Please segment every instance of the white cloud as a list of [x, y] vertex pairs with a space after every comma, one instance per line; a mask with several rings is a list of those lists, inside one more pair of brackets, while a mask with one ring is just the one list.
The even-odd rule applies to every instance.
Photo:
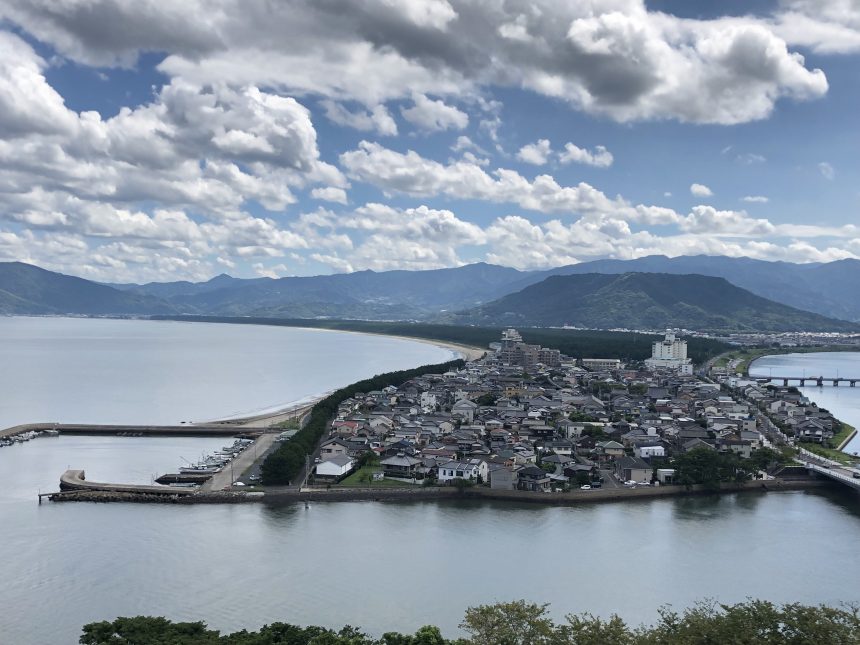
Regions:
[[461, 130], [467, 127], [469, 119], [466, 113], [453, 106], [446, 105], [443, 101], [430, 99], [422, 93], [412, 95], [413, 106], [409, 108], [401, 108], [401, 114], [409, 122], [424, 130], [431, 131], [441, 131], [449, 129]]
[[835, 169], [830, 163], [826, 162], [820, 162], [818, 165], [818, 169], [823, 177], [828, 180], [833, 180], [835, 177]]
[[765, 163], [767, 159], [762, 155], [754, 153], [745, 153], [737, 156], [736, 159], [738, 162], [744, 165], [751, 165]]
[[539, 175], [530, 181], [515, 171], [501, 168], [489, 173], [477, 164], [466, 161], [457, 161], [446, 165], [423, 157], [411, 150], [404, 154], [386, 148], [376, 143], [361, 141], [358, 149], [340, 154], [340, 160], [350, 177], [375, 185], [386, 192], [397, 192], [420, 197], [443, 195], [459, 199], [477, 199], [500, 203], [514, 203], [524, 208], [543, 212], [594, 213], [625, 212], [635, 214], [635, 210], [621, 197], [611, 198], [585, 182], [572, 186], [560, 186], [551, 175]]
[[[644, 0], [590, 0], [584, 3], [542, 2], [474, 3], [463, 0], [424, 2], [365, 0], [334, 5], [287, 0], [274, 4], [261, 0], [191, 0], [181, 3], [128, 3], [117, 0], [100, 0], [98, 13], [89, 2], [6, 1], [0, 15], [77, 62], [101, 65], [131, 65], [141, 51], [167, 52], [159, 70], [202, 86], [217, 84], [263, 87], [300, 94], [314, 93], [336, 101], [353, 100], [369, 107], [414, 96], [464, 97], [491, 86], [518, 87], [566, 101], [576, 109], [622, 121], [668, 118], [686, 122], [732, 124], [766, 118], [781, 98], [804, 100], [822, 96], [828, 89], [823, 71], [808, 68], [802, 56], [789, 50], [785, 40], [824, 47], [827, 41], [839, 41], [838, 49], [856, 45], [856, 8], [847, 8], [844, 0], [829, 0], [821, 19], [811, 18], [818, 31], [792, 21], [794, 16], [813, 17], [817, 2], [797, 0], [771, 18], [740, 17], [699, 20], [648, 10]], [[445, 126], [460, 127], [461, 117]]]
[[534, 143], [525, 145], [519, 150], [516, 156], [520, 161], [534, 165], [544, 165], [548, 162], [549, 158], [552, 153], [550, 141], [546, 139], [541, 139]]
[[755, 195], [751, 196], [745, 196], [741, 198], [741, 201], [749, 203], [760, 203], [764, 204], [769, 202], [769, 198], [765, 196]]
[[374, 131], [381, 135], [390, 136], [395, 136], [398, 132], [396, 123], [384, 105], [376, 105], [369, 112], [362, 109], [355, 111], [349, 111], [342, 105], [332, 100], [325, 100], [320, 102], [328, 119], [340, 125], [363, 131]]
[[705, 185], [697, 183], [693, 183], [690, 187], [690, 191], [692, 195], [699, 197], [709, 197], [713, 196], [713, 193], [709, 187]]
[[792, 44], [807, 47], [820, 54], [851, 53], [860, 51], [860, 5], [850, 0], [783, 0], [781, 9], [771, 21], [777, 34]]
[[311, 197], [315, 199], [343, 204], [347, 204], [347, 198], [346, 191], [341, 188], [333, 187], [325, 187], [323, 188], [316, 188], [311, 191]]
[[574, 162], [602, 168], [607, 168], [611, 166], [614, 160], [613, 155], [603, 146], [598, 146], [592, 151], [579, 147], [569, 142], [565, 144], [565, 152], [560, 154], [560, 162], [565, 163]]
[[752, 219], [744, 211], [721, 211], [709, 206], [700, 205], [694, 207], [691, 213], [681, 221], [680, 228], [684, 231], [702, 234], [738, 236], [774, 234], [776, 227], [765, 219]]
[[0, 31], [0, 130], [5, 138], [13, 138], [32, 133], [53, 134], [73, 133], [77, 123], [76, 115], [65, 107], [63, 99], [47, 82], [43, 75], [45, 63], [22, 39], [8, 32]]

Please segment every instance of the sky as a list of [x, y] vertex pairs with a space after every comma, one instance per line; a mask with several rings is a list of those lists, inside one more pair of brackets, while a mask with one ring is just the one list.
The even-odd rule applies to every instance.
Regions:
[[4, 0], [0, 5], [0, 261], [22, 261], [107, 283], [206, 279], [225, 272], [238, 277], [312, 275], [372, 269], [433, 269], [482, 261], [529, 270], [607, 258], [709, 254], [821, 263], [860, 255], [860, 0], [577, 0], [74, 0]]

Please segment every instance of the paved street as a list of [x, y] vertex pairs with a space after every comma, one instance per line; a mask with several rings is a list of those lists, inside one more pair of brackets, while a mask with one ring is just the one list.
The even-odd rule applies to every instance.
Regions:
[[229, 487], [242, 476], [245, 471], [253, 465], [258, 456], [264, 454], [277, 438], [277, 433], [267, 433], [259, 437], [254, 444], [245, 449], [241, 454], [206, 482], [200, 489], [204, 492], [222, 490]]

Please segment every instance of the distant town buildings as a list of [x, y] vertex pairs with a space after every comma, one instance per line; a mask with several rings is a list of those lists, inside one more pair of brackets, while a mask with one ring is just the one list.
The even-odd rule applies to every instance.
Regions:
[[667, 331], [664, 340], [652, 343], [652, 357], [645, 360], [645, 365], [652, 371], [663, 369], [674, 371], [683, 375], [692, 375], [693, 371], [692, 361], [687, 356], [687, 341], [676, 338], [673, 331]]
[[591, 371], [611, 371], [621, 369], [621, 361], [617, 359], [583, 358], [581, 361], [583, 367]]
[[533, 371], [539, 364], [548, 367], [561, 367], [561, 355], [560, 350], [544, 348], [539, 345], [524, 343], [521, 335], [516, 329], [508, 329], [503, 332], [498, 356], [502, 364], [519, 366], [528, 372]]

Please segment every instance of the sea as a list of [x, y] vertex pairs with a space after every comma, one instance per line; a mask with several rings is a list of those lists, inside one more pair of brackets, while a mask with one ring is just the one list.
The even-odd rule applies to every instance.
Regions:
[[[467, 606], [517, 599], [549, 604], [552, 615], [561, 621], [566, 613], [618, 614], [633, 625], [654, 621], [662, 604], [679, 610], [697, 601], [741, 602], [752, 596], [780, 602], [829, 603], [860, 600], [860, 560], [855, 556], [860, 533], [860, 497], [852, 491], [753, 493], [561, 507], [466, 501], [211, 505], [191, 506], [37, 502], [37, 493], [56, 490], [60, 474], [67, 468], [84, 468], [89, 479], [143, 483], [229, 441], [223, 438], [84, 436], [41, 437], [0, 451], [0, 644], [72, 645], [86, 622], [150, 614], [185, 621], [201, 620], [221, 631], [252, 629], [277, 621], [335, 627], [353, 624], [376, 636], [391, 630], [410, 632], [425, 624], [438, 624], [448, 637], [456, 637]], [[3, 425], [36, 420], [169, 423], [251, 413], [289, 404], [379, 372], [446, 360], [451, 351], [408, 340], [286, 328], [140, 321], [0, 318], [0, 406]]]

